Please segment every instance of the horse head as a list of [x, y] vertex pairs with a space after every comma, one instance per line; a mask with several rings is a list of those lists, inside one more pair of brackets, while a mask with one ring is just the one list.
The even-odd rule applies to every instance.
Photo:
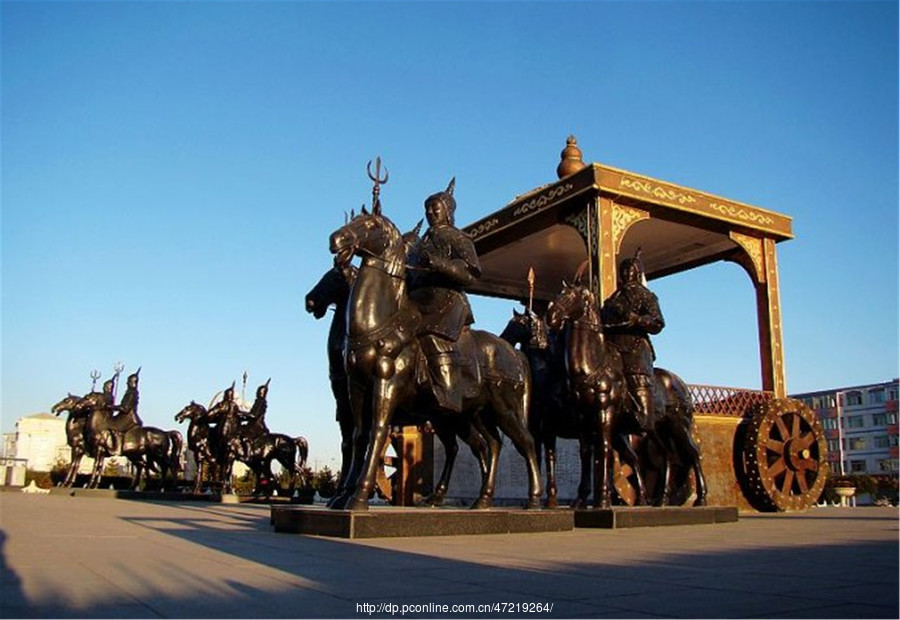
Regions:
[[69, 411], [71, 414], [77, 407], [77, 406], [82, 399], [78, 396], [74, 395], [70, 393], [64, 398], [53, 406], [50, 410], [58, 417], [62, 411]]
[[337, 265], [323, 274], [319, 281], [307, 294], [305, 298], [306, 311], [310, 313], [317, 319], [321, 319], [326, 313], [329, 306], [333, 305], [337, 306], [346, 303], [351, 287], [356, 275], [356, 268], [351, 264]]
[[361, 213], [355, 216], [346, 224], [330, 235], [330, 250], [335, 256], [335, 265], [346, 266], [354, 256], [373, 257], [392, 264], [405, 262], [407, 246], [397, 228], [378, 208], [371, 213], [363, 209]]
[[177, 423], [181, 423], [186, 419], [191, 420], [196, 422], [200, 422], [205, 419], [207, 412], [206, 408], [202, 405], [192, 401], [174, 416]]
[[550, 303], [547, 313], [547, 324], [550, 329], [559, 330], [566, 321], [576, 321], [596, 314], [597, 310], [595, 297], [587, 285], [577, 281], [571, 284], [564, 280], [562, 289], [555, 300]]

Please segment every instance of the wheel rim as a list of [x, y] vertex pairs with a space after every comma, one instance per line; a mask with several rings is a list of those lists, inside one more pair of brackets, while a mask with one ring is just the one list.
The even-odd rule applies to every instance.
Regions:
[[816, 415], [800, 402], [789, 399], [781, 399], [765, 403], [756, 410], [751, 421], [744, 450], [751, 490], [766, 507], [777, 510], [800, 510], [810, 507], [818, 500], [827, 478], [827, 448], [822, 427]]

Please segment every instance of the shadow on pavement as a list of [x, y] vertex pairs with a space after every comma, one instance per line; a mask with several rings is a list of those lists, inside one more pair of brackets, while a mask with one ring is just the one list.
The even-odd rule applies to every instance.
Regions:
[[[397, 551], [383, 539], [374, 545], [359, 542], [273, 533], [267, 509], [235, 511], [223, 506], [180, 506], [175, 516], [124, 516], [118, 518], [139, 527], [142, 555], [90, 567], [110, 583], [107, 600], [78, 599], [78, 574], [72, 574], [72, 588], [42, 593], [39, 604], [28, 603], [18, 589], [18, 578], [3, 559], [3, 604], [0, 617], [105, 617], [252, 618], [481, 617], [661, 617], [896, 618], [898, 606], [897, 541], [778, 548], [761, 541], [758, 549], [728, 552], [660, 553], [634, 561], [628, 559], [604, 560], [604, 550], [616, 534], [587, 533], [583, 545], [596, 546], [596, 562], [544, 561], [538, 556], [532, 564], [514, 567], [492, 565], [489, 553], [476, 562], [435, 557], [423, 551]], [[489, 544], [527, 545], [542, 534], [447, 538], [423, 547], [471, 545], [474, 550]], [[454, 610], [441, 605], [493, 605], [487, 609], [473, 607]], [[709, 529], [710, 535], [728, 535], [727, 530]]]

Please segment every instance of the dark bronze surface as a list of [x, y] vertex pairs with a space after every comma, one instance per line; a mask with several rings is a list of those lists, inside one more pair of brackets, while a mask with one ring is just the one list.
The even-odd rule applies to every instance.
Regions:
[[[530, 376], [524, 359], [505, 341], [485, 332], [468, 328], [470, 313], [462, 288], [478, 275], [477, 256], [470, 256], [455, 243], [463, 238], [453, 234], [452, 217], [455, 204], [452, 182], [448, 189], [425, 200], [430, 229], [412, 251], [392, 222], [382, 214], [380, 200], [374, 200], [372, 213], [364, 211], [330, 236], [330, 247], [339, 265], [346, 264], [356, 255], [362, 262], [350, 293], [345, 358], [354, 424], [354, 437], [348, 489], [333, 503], [333, 507], [366, 510], [394, 414], [398, 408], [427, 412], [439, 429], [441, 420], [449, 418], [478, 431], [489, 445], [490, 463], [475, 507], [491, 506], [500, 447], [499, 430], [508, 435], [527, 462], [529, 471], [529, 507], [539, 505], [540, 482], [532, 438], [527, 429], [527, 404]], [[407, 252], [416, 255], [416, 268], [424, 281], [409, 288], [415, 290], [432, 289], [433, 293], [424, 295], [424, 311], [414, 304], [407, 290]], [[457, 408], [461, 414], [447, 414]]]

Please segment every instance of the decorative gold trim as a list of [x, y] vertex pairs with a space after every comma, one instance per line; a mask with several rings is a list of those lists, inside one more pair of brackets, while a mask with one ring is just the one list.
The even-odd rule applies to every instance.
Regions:
[[709, 202], [709, 208], [725, 216], [760, 225], [765, 225], [770, 226], [775, 223], [774, 219], [764, 214], [757, 211], [745, 208], [741, 208], [734, 205], [727, 205], [714, 202]]
[[638, 221], [651, 218], [649, 212], [636, 208], [617, 204], [613, 201], [612, 208], [612, 233], [614, 246], [616, 255], [618, 255], [626, 230], [632, 225]]
[[733, 231], [729, 233], [730, 238], [738, 244], [746, 253], [752, 262], [755, 272], [754, 276], [757, 282], [763, 283], [765, 274], [763, 260], [763, 245], [761, 239]]
[[517, 217], [539, 209], [545, 206], [573, 189], [574, 185], [571, 183], [565, 183], [567, 184], [558, 186], [524, 203], [516, 208], [513, 212], [513, 216]]
[[622, 176], [620, 180], [620, 186], [637, 191], [656, 198], [676, 202], [683, 205], [696, 203], [697, 199], [694, 195], [687, 192], [682, 192], [643, 180]]
[[469, 236], [474, 239], [488, 232], [498, 225], [499, 225], [500, 221], [498, 217], [493, 217], [490, 219], [482, 222], [468, 232]]
[[576, 230], [585, 242], [585, 246], [590, 248], [594, 252], [597, 248], [597, 241], [596, 236], [592, 239], [589, 238], [588, 216], [588, 209], [586, 208], [576, 213], [563, 218], [563, 222]]

